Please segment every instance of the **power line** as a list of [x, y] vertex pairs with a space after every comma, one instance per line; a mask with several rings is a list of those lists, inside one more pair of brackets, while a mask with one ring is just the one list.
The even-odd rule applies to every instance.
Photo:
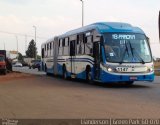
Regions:
[[[0, 31], [0, 33], [3, 33], [13, 35], [24, 36], [25, 38], [25, 36], [29, 37], [33, 37], [35, 36], [25, 34], [17, 33], [10, 32], [4, 31]], [[37, 38], [42, 39], [46, 39], [48, 38], [42, 37], [37, 36]]]

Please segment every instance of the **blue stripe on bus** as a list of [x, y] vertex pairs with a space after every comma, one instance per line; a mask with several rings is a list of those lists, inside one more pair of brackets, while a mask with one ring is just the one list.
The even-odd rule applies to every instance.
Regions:
[[[93, 66], [94, 62], [94, 61], [88, 58], [68, 58], [71, 63], [71, 61], [76, 62], [88, 62], [92, 64]], [[58, 62], [66, 62], [65, 59], [58, 59]]]
[[66, 60], [64, 59], [56, 59], [59, 60]]
[[87, 58], [69, 58], [69, 60], [77, 60], [75, 59], [80, 60], [82, 59], [83, 60], [88, 60], [94, 63], [95, 62], [91, 59]]
[[65, 61], [60, 61], [62, 60], [58, 61], [59, 62], [67, 62]]
[[[92, 61], [84, 60], [72, 60], [73, 62], [87, 62], [93, 65], [95, 63], [90, 62]], [[71, 61], [71, 60], [70, 60], [70, 61]]]

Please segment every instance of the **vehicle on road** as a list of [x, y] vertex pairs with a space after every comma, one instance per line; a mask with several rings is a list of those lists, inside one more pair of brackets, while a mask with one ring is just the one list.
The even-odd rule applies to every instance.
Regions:
[[33, 60], [32, 59], [31, 64], [29, 68], [34, 68], [32, 69], [38, 68], [38, 70], [40, 70], [41, 64], [41, 60]]
[[17, 62], [12, 66], [17, 67], [22, 67], [23, 66], [22, 63], [18, 62]]
[[90, 82], [95, 81], [104, 83], [117, 82], [121, 82], [125, 83], [129, 85], [133, 84], [134, 81], [154, 81], [154, 72], [153, 61], [150, 47], [149, 42], [149, 38], [145, 34], [143, 30], [137, 27], [135, 27], [127, 23], [105, 22], [99, 22], [101, 23], [96, 23], [86, 26], [67, 32], [63, 35], [57, 36], [49, 40], [42, 44], [41, 48], [42, 54], [43, 67], [47, 74], [61, 75], [65, 79], [68, 77], [75, 78], [84, 79]]
[[0, 55], [0, 73], [4, 73], [2, 74], [6, 75], [7, 71], [5, 59], [5, 56], [1, 54]]
[[0, 50], [0, 73], [6, 74], [7, 72], [12, 71], [12, 62], [6, 55], [6, 50]]

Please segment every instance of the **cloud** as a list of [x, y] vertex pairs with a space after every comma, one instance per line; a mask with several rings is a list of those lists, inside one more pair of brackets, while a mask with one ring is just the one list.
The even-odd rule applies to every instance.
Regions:
[[[25, 17], [21, 17], [14, 15], [10, 15], [6, 16], [0, 16], [0, 23], [1, 31], [5, 31], [15, 33], [26, 34], [34, 36], [34, 30], [33, 26], [34, 24], [37, 28], [37, 37], [41, 37], [46, 38], [46, 39], [41, 39], [37, 38], [38, 53], [39, 52], [40, 54], [41, 43], [46, 41], [49, 38], [59, 35], [69, 30], [73, 29], [79, 25], [80, 26], [75, 19], [63, 16], [56, 16], [52, 17], [42, 16], [40, 17], [32, 16], [29, 18]], [[1, 42], [2, 41], [4, 41], [9, 44], [8, 40], [9, 41], [11, 46], [7, 46], [7, 44], [6, 43], [6, 48], [8, 48], [8, 50], [12, 50], [14, 47], [14, 51], [16, 48], [15, 41], [16, 43], [15, 35], [10, 35], [2, 33], [0, 33]], [[25, 40], [25, 36], [18, 36], [19, 42], [19, 46], [23, 46], [19, 49], [24, 55], [25, 51], [24, 44]], [[35, 37], [28, 37], [28, 42]], [[2, 45], [1, 43], [0, 48], [3, 48], [3, 44]], [[7, 40], [6, 38], [7, 36]], [[15, 45], [12, 45], [13, 44]]]
[[[35, 25], [37, 26], [37, 35], [43, 37], [47, 37], [47, 38], [64, 33], [69, 30], [75, 29], [76, 28], [81, 27], [81, 4], [80, 0], [0, 0], [0, 25], [1, 29], [0, 30], [34, 35], [34, 30], [32, 26]], [[105, 0], [84, 0], [84, 21], [85, 25], [100, 21], [110, 21], [125, 22], [133, 24], [132, 25], [141, 27], [151, 39], [151, 43], [158, 43], [158, 28], [157, 21], [160, 2], [159, 0], [140, 0], [142, 1], [136, 0], [133, 1], [129, 0], [111, 0], [113, 1]], [[15, 36], [9, 35], [0, 34], [0, 40], [3, 41], [11, 41], [9, 42], [15, 41]], [[38, 45], [40, 50], [40, 43], [45, 41], [44, 39], [38, 39], [39, 41]], [[20, 42], [21, 40], [24, 45], [24, 37], [18, 37]], [[31, 38], [28, 38], [29, 42]], [[13, 45], [11, 47], [7, 46], [11, 49]], [[22, 49], [23, 53], [25, 51]]]
[[33, 2], [37, 2], [44, 3], [46, 1], [44, 0], [37, 0], [39, 1], [35, 0], [1, 0], [1, 2], [14, 5], [21, 5], [32, 4]]

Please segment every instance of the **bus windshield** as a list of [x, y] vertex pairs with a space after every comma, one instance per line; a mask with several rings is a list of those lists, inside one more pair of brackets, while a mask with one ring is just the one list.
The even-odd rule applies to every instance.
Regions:
[[152, 61], [150, 48], [147, 40], [146, 36], [141, 34], [125, 33], [107, 33], [109, 34], [105, 34], [104, 37], [105, 40], [104, 45], [106, 56], [106, 58], [108, 62], [119, 63], [145, 63], [150, 62]]

